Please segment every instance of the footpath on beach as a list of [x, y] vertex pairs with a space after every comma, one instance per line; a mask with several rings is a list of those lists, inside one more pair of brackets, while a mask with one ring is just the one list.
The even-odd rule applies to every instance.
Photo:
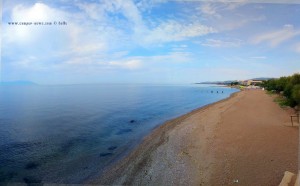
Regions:
[[229, 98], [197, 110], [169, 121], [153, 131], [150, 135], [146, 137], [141, 145], [127, 157], [121, 161], [114, 167], [110, 168], [103, 176], [95, 180], [91, 180], [90, 183], [113, 184], [146, 185], [229, 185], [258, 186], [279, 185], [286, 170], [296, 173], [298, 168], [298, 145], [299, 139], [298, 125], [292, 127], [290, 120], [291, 111], [280, 108], [273, 100], [274, 98], [267, 94], [262, 90], [250, 90], [236, 93]]
[[261, 90], [251, 90], [242, 93], [240, 101], [237, 102], [224, 113], [222, 115], [220, 124], [215, 132], [216, 137], [213, 149], [215, 156], [215, 165], [212, 170], [213, 174], [211, 182], [211, 185], [234, 185], [234, 181], [238, 181], [239, 185], [279, 185], [285, 171], [298, 172], [298, 155], [299, 137], [298, 126], [292, 127], [290, 119], [291, 112], [283, 109], [272, 100], [275, 99]]

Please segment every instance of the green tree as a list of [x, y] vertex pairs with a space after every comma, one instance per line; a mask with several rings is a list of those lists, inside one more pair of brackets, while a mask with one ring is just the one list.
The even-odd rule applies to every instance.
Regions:
[[278, 93], [282, 91], [283, 91], [283, 95], [285, 96], [286, 101], [286, 105], [288, 105], [292, 107], [296, 106], [297, 104], [300, 105], [300, 74], [298, 73], [296, 73], [291, 76], [285, 77], [281, 77], [278, 79], [273, 79], [263, 82], [262, 86], [266, 88], [266, 90], [272, 91], [276, 91]]
[[275, 90], [276, 90], [276, 82], [275, 81], [277, 80], [274, 79], [273, 79], [266, 81], [264, 84], [265, 88], [270, 91]]
[[278, 92], [284, 91], [285, 88], [289, 80], [290, 79], [286, 77], [282, 77], [278, 79], [275, 81], [275, 90]]
[[231, 82], [230, 85], [232, 86], [240, 84], [237, 82]]
[[296, 84], [298, 85], [293, 86], [292, 93], [292, 97], [293, 101], [295, 101], [299, 106], [300, 104], [300, 84]]
[[292, 94], [293, 85], [290, 83], [288, 83], [285, 87], [284, 92], [284, 96], [288, 98], [290, 98]]
[[293, 85], [300, 84], [300, 74], [299, 73], [295, 73], [297, 74], [292, 75], [290, 79], [290, 81]]

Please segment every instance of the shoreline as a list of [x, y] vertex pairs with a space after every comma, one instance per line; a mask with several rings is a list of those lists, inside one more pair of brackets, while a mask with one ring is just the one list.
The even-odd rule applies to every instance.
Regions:
[[143, 139], [141, 143], [127, 156], [105, 171], [97, 178], [89, 181], [90, 184], [117, 185], [235, 185], [237, 180], [242, 185], [278, 185], [285, 171], [297, 172], [299, 132], [298, 126], [290, 127], [290, 113], [278, 106], [271, 97], [261, 90], [233, 92], [230, 97], [194, 110], [179, 117], [170, 120], [159, 126]]
[[[182, 123], [186, 119], [197, 113], [202, 112], [214, 106], [227, 101], [238, 95], [241, 91], [232, 93], [229, 97], [193, 110], [187, 113], [172, 119], [168, 120], [162, 124], [156, 127], [147, 135], [141, 140], [140, 144], [136, 147], [124, 157], [119, 160], [111, 166], [107, 167], [102, 173], [101, 176], [95, 179], [88, 180], [88, 183], [97, 184], [114, 184], [114, 180], [116, 180], [128, 169], [136, 169], [135, 167], [138, 163], [137, 169], [145, 164], [145, 162], [149, 161], [149, 154], [156, 148], [163, 144], [167, 139], [166, 133], [170, 131]], [[133, 170], [134, 173], [138, 170]], [[124, 184], [130, 184], [129, 182]]]

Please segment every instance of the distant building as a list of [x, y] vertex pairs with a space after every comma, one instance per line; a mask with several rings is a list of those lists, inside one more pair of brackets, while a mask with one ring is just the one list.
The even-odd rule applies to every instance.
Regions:
[[247, 83], [248, 87], [250, 85], [256, 85], [262, 83], [262, 81], [258, 80], [248, 80]]
[[252, 79], [248, 80], [240, 81], [240, 85], [241, 84], [246, 86], [255, 85], [262, 83], [264, 81], [258, 80], [250, 80]]

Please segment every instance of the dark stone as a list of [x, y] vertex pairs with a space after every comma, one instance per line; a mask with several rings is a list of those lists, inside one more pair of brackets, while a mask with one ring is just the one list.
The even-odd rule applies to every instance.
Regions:
[[19, 175], [15, 172], [10, 172], [8, 175], [9, 179], [11, 179], [16, 176]]
[[130, 123], [135, 123], [137, 121], [133, 120], [130, 120]]
[[62, 143], [60, 152], [64, 154], [66, 154], [71, 151], [75, 146], [76, 148], [76, 145], [80, 143], [83, 143], [87, 140], [83, 138], [74, 138], [70, 140], [69, 140], [63, 144]]
[[17, 172], [7, 172], [9, 173], [2, 171], [0, 171], [0, 186], [1, 184], [2, 183], [7, 182], [11, 182], [11, 178], [12, 179], [19, 174], [15, 173]]
[[39, 165], [39, 164], [34, 162], [30, 162], [26, 164], [25, 169], [29, 170], [34, 169], [36, 169]]
[[110, 146], [108, 149], [108, 150], [112, 150], [111, 151], [116, 149], [118, 147], [116, 146]]
[[100, 157], [104, 157], [113, 155], [113, 153], [100, 153]]
[[43, 182], [42, 181], [33, 177], [29, 177], [31, 176], [23, 178], [24, 182], [29, 185], [43, 185], [39, 183]]

